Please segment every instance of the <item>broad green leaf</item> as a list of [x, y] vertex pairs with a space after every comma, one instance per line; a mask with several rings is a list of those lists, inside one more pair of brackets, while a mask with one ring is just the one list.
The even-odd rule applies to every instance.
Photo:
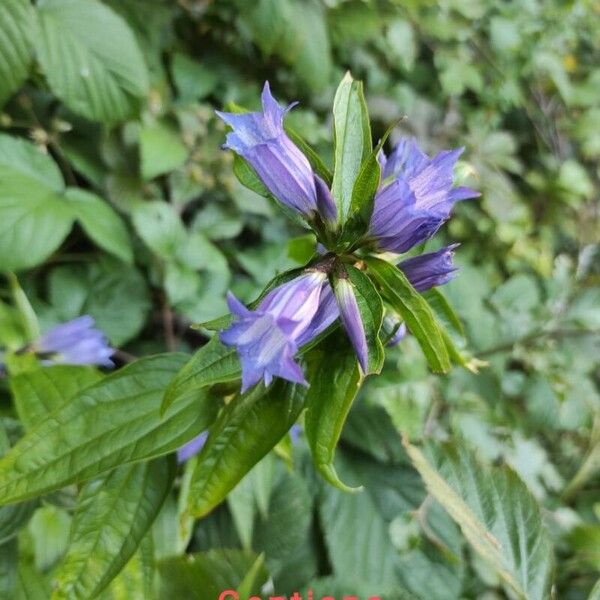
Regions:
[[17, 540], [0, 543], [0, 598], [10, 599], [15, 597], [17, 577], [17, 570], [19, 554]]
[[86, 599], [96, 597], [123, 568], [134, 554], [156, 517], [170, 490], [175, 474], [174, 460], [158, 459], [117, 468], [104, 478], [87, 483], [80, 492], [72, 524], [67, 554], [55, 573], [56, 585], [52, 599]]
[[539, 506], [525, 485], [512, 470], [507, 467], [488, 469], [482, 466], [469, 451], [448, 444], [438, 448], [432, 448], [428, 459], [417, 447], [404, 443], [415, 467], [423, 478], [429, 491], [456, 522], [471, 545], [519, 597], [528, 600], [543, 600], [549, 597], [552, 580], [554, 560], [552, 546], [541, 517]]
[[128, 231], [123, 221], [110, 204], [94, 194], [78, 188], [68, 188], [64, 197], [71, 203], [71, 208], [76, 218], [86, 233], [98, 246], [129, 264], [133, 264], [133, 251]]
[[180, 134], [175, 128], [164, 122], [160, 121], [143, 126], [140, 132], [141, 173], [144, 180], [150, 180], [158, 176], [163, 175], [180, 167], [185, 163], [189, 153], [187, 148], [183, 142]]
[[158, 256], [165, 260], [173, 260], [179, 248], [185, 244], [187, 236], [185, 228], [174, 207], [166, 202], [157, 200], [137, 204], [134, 208], [132, 217], [134, 227], [147, 246]]
[[600, 600], [600, 580], [597, 581], [597, 582], [590, 593], [590, 594], [587, 600]]
[[[275, 589], [289, 587], [300, 579], [314, 576], [317, 570], [314, 560], [310, 557], [303, 556], [305, 548], [310, 542], [313, 508], [313, 504], [307, 481], [294, 472], [283, 472], [271, 492], [270, 507], [267, 515], [256, 518], [253, 545], [254, 549], [264, 553], [268, 570], [275, 580]], [[288, 585], [282, 584], [289, 581]]]
[[1, 507], [0, 510], [0, 545], [5, 544], [16, 536], [21, 528], [28, 522], [37, 505], [36, 501], [28, 501]]
[[304, 386], [288, 384], [282, 380], [276, 380], [267, 391], [261, 384], [244, 395], [238, 395], [226, 405], [211, 428], [207, 441], [199, 457], [191, 480], [188, 511], [198, 517], [205, 515], [218, 505], [237, 484], [279, 441], [296, 421], [304, 405], [305, 390]]
[[66, 321], [83, 314], [89, 314], [95, 319], [96, 325], [108, 338], [112, 345], [119, 346], [133, 338], [138, 334], [144, 325], [150, 308], [149, 290], [142, 274], [136, 269], [112, 258], [104, 257], [88, 265], [61, 266], [52, 270], [49, 277], [49, 287], [50, 301], [59, 320]]
[[391, 307], [401, 315], [408, 327], [419, 343], [428, 361], [430, 368], [435, 372], [447, 372], [450, 368], [450, 361], [445, 340], [430, 307], [420, 294], [416, 292], [402, 272], [392, 264], [378, 258], [370, 257], [365, 259], [370, 273], [381, 288], [383, 297], [390, 303]]
[[120, 122], [137, 114], [142, 99], [148, 92], [148, 72], [143, 57], [133, 34], [124, 20], [110, 9], [96, 0], [41, 0], [38, 4], [39, 28], [35, 38], [36, 52], [51, 89], [73, 112], [92, 120], [112, 124]]
[[197, 351], [179, 372], [167, 388], [161, 410], [164, 411], [180, 396], [212, 385], [234, 381], [241, 377], [241, 369], [236, 350], [221, 343], [219, 339], [215, 337]]
[[116, 578], [112, 580], [108, 588], [98, 596], [98, 600], [129, 600], [133, 598], [143, 600], [155, 598], [155, 576], [156, 572], [154, 552], [154, 548], [151, 536], [144, 536], [137, 551]]
[[68, 543], [69, 530], [71, 523], [71, 516], [65, 510], [52, 505], [46, 505], [37, 509], [27, 526], [33, 543], [35, 569], [43, 572], [53, 567], [56, 563], [65, 553]]
[[[0, 507], [0, 563], [7, 558], [2, 556], [2, 550], [13, 546], [9, 543], [19, 532], [22, 527], [27, 523], [37, 506], [37, 501], [29, 501]], [[3, 456], [10, 448], [10, 444], [4, 428], [0, 421], [0, 456]], [[0, 573], [0, 592], [2, 589], [2, 576]], [[4, 597], [0, 593], [0, 598]], [[2, 567], [0, 565], [0, 572]]]
[[144, 358], [129, 365], [83, 391], [66, 404], [60, 407], [23, 437], [0, 462], [0, 505], [35, 497], [68, 484], [87, 480], [121, 465], [170, 453], [189, 441], [210, 425], [218, 406], [215, 399], [202, 393], [186, 395], [173, 404], [161, 418], [160, 408], [165, 388], [186, 359], [185, 355], [169, 354]]
[[73, 225], [73, 215], [69, 205], [60, 195], [63, 191], [64, 185], [60, 172], [51, 157], [43, 154], [32, 144], [27, 141], [0, 134], [0, 271], [21, 270], [38, 265], [60, 246]]
[[17, 574], [17, 582], [15, 600], [49, 600], [51, 593], [51, 585], [47, 578], [42, 575], [28, 562], [20, 561]]
[[24, 372], [11, 377], [9, 381], [17, 413], [21, 421], [28, 430], [33, 428], [47, 417], [55, 410], [69, 401], [81, 390], [99, 381], [102, 377], [99, 371], [91, 367], [64, 365], [55, 365]]
[[226, 501], [230, 512], [243, 549], [248, 550], [252, 550], [252, 542], [255, 514], [256, 516], [256, 505], [254, 495], [253, 483], [251, 477], [253, 470], [249, 472], [227, 496]]
[[36, 15], [29, 0], [4, 0], [0, 5], [0, 22], [2, 26], [0, 33], [0, 108], [11, 95], [18, 90], [27, 78], [32, 58], [32, 26]]
[[353, 189], [363, 161], [372, 151], [372, 144], [369, 118], [363, 93], [362, 82], [353, 80], [348, 72], [338, 87], [334, 100], [333, 111], [334, 116], [335, 164], [332, 186], [332, 194], [338, 209], [338, 219], [343, 223], [347, 219], [351, 206]]
[[174, 83], [178, 93], [178, 97], [185, 101], [190, 101], [202, 99], [211, 94], [214, 90], [219, 82], [217, 74], [212, 70], [199, 62], [184, 54], [176, 52], [173, 55], [171, 63], [171, 70]]
[[357, 491], [357, 489], [348, 487], [338, 477], [334, 464], [335, 451], [347, 416], [362, 382], [362, 378], [354, 351], [348, 342], [340, 343], [340, 336], [332, 336], [312, 352], [309, 358], [308, 379], [310, 383], [306, 398], [305, 431], [315, 465], [324, 478], [333, 485], [344, 491]]
[[250, 586], [252, 593], [259, 593], [269, 577], [263, 567], [256, 573], [256, 562], [258, 558], [255, 554], [238, 550], [212, 550], [164, 560], [159, 563], [159, 570], [161, 577], [160, 598], [166, 598], [196, 600], [218, 599], [222, 592], [228, 590], [236, 590], [244, 581], [249, 573], [254, 577], [254, 585]]

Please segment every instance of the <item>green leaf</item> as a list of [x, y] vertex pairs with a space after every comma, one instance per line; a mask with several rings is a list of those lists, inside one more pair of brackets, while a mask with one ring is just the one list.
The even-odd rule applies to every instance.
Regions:
[[430, 368], [435, 372], [446, 372], [451, 368], [446, 343], [430, 307], [420, 294], [415, 290], [402, 272], [392, 264], [378, 258], [368, 257], [365, 261], [371, 274], [382, 289], [382, 294], [394, 310], [400, 314], [419, 343], [428, 361]]
[[417, 448], [406, 442], [405, 447], [415, 467], [423, 478], [429, 491], [456, 522], [469, 542], [480, 556], [495, 569], [502, 579], [521, 598], [529, 600], [543, 600], [549, 598], [554, 564], [552, 546], [541, 517], [539, 506], [525, 485], [509, 467], [488, 469], [479, 464], [473, 454], [464, 449], [448, 444], [431, 450], [429, 459]]
[[73, 215], [69, 205], [60, 195], [63, 191], [64, 185], [61, 174], [51, 157], [42, 154], [32, 143], [5, 135], [0, 135], [0, 263], [2, 270], [13, 271], [29, 268], [41, 263], [60, 246], [73, 225]]
[[236, 350], [221, 343], [219, 339], [215, 337], [197, 351], [180, 371], [169, 385], [165, 393], [161, 411], [163, 412], [174, 402], [183, 395], [200, 390], [205, 387], [221, 383], [235, 381], [241, 377], [241, 369]]
[[253, 546], [256, 550], [264, 553], [268, 570], [275, 580], [275, 589], [292, 588], [292, 582], [296, 582], [300, 579], [312, 576], [316, 573], [316, 566], [312, 557], [306, 557], [306, 547], [310, 542], [313, 508], [313, 504], [307, 481], [297, 473], [285, 471], [271, 491], [270, 507], [267, 515], [263, 515], [256, 520]]
[[24, 372], [11, 377], [9, 381], [18, 416], [27, 430], [32, 429], [57, 409], [66, 403], [82, 390], [99, 381], [102, 377], [99, 371], [91, 367], [64, 365], [55, 365]]
[[0, 505], [32, 498], [75, 482], [82, 482], [121, 465], [170, 453], [192, 439], [211, 424], [217, 407], [215, 400], [205, 394], [191, 394], [181, 398], [160, 417], [160, 407], [166, 386], [187, 358], [184, 354], [169, 354], [145, 358], [130, 364], [83, 391], [66, 404], [60, 407], [23, 437], [0, 462]]
[[104, 257], [92, 264], [71, 266], [61, 266], [53, 269], [49, 277], [50, 300], [58, 317], [65, 321], [83, 314], [89, 314], [95, 319], [97, 327], [105, 334], [114, 346], [120, 346], [136, 336], [144, 325], [151, 306], [148, 288], [144, 278], [138, 270], [108, 257]]
[[35, 16], [31, 3], [27, 0], [4, 0], [0, 5], [0, 23], [2, 23], [2, 29], [0, 33], [0, 108], [11, 95], [18, 90], [27, 78], [32, 59], [32, 26]]
[[156, 517], [170, 490], [175, 474], [174, 460], [160, 459], [158, 460], [119, 467], [102, 479], [90, 482], [83, 487], [79, 495], [71, 529], [69, 547], [66, 555], [55, 574], [56, 586], [51, 599], [85, 599], [92, 598], [99, 594], [123, 568], [134, 554]]
[[18, 552], [18, 545], [16, 540], [0, 544], [0, 598], [10, 599], [15, 597], [15, 593], [17, 580]]
[[598, 580], [596, 584], [594, 586], [587, 600], [600, 600], [600, 580]]
[[153, 542], [151, 536], [144, 536], [137, 551], [118, 575], [110, 584], [108, 588], [98, 596], [98, 600], [126, 600], [130, 598], [149, 599], [155, 598], [155, 576], [156, 572]]
[[198, 458], [191, 482], [188, 511], [195, 516], [200, 517], [205, 515], [218, 505], [235, 486], [281, 439], [295, 422], [303, 408], [306, 390], [303, 386], [290, 384], [277, 379], [267, 391], [261, 384], [244, 395], [238, 395], [225, 406], [211, 429], [206, 443]]
[[89, 119], [110, 124], [121, 122], [138, 113], [142, 98], [148, 93], [148, 74], [143, 57], [133, 34], [124, 20], [103, 4], [94, 0], [41, 0], [38, 4], [39, 28], [35, 38], [36, 52], [51, 89], [72, 111]]
[[353, 80], [348, 72], [337, 89], [333, 105], [335, 149], [335, 165], [332, 186], [332, 194], [338, 209], [338, 219], [343, 223], [347, 218], [350, 210], [355, 182], [364, 160], [372, 151], [372, 144], [369, 118], [363, 92], [362, 82]]
[[334, 466], [335, 452], [345, 421], [362, 382], [362, 378], [354, 351], [348, 342], [340, 343], [340, 336], [333, 336], [313, 351], [309, 357], [308, 379], [310, 383], [306, 398], [307, 410], [305, 418], [305, 432], [316, 468], [328, 482], [344, 491], [357, 491], [361, 488], [351, 488], [340, 481]]
[[33, 566], [26, 562], [21, 561], [18, 568], [17, 589], [15, 596], [16, 600], [49, 600], [51, 593], [51, 586], [47, 578], [40, 574]]
[[175, 128], [164, 122], [157, 122], [143, 126], [140, 132], [141, 173], [144, 180], [150, 180], [170, 172], [180, 167], [186, 162], [189, 153], [187, 148], [183, 142], [179, 133]]
[[63, 555], [67, 548], [69, 531], [71, 523], [71, 517], [65, 510], [48, 504], [37, 509], [27, 526], [33, 542], [35, 565], [39, 571], [45, 571], [51, 568]]
[[132, 212], [133, 224], [138, 234], [149, 248], [158, 256], [165, 260], [172, 260], [177, 254], [178, 249], [186, 242], [187, 234], [186, 230], [174, 207], [166, 202], [157, 200], [149, 202], [137, 203]]
[[0, 508], [0, 545], [5, 544], [15, 537], [23, 526], [27, 523], [37, 506], [37, 502], [33, 501], [23, 502], [6, 506]]
[[76, 218], [86, 233], [98, 246], [129, 264], [133, 264], [133, 252], [128, 231], [123, 221], [113, 208], [105, 201], [96, 195], [84, 190], [76, 188], [68, 188], [64, 197], [71, 202], [71, 208]]
[[197, 600], [217, 599], [224, 590], [234, 590], [242, 585], [249, 572], [254, 580], [254, 586], [248, 585], [253, 593], [260, 593], [262, 586], [268, 581], [268, 576], [264, 568], [260, 568], [257, 574], [255, 565], [258, 557], [252, 553], [239, 550], [225, 549], [192, 554], [181, 557], [167, 559], [158, 564], [161, 577], [160, 598], [165, 598]]
[[171, 69], [174, 83], [178, 93], [178, 97], [184, 101], [199, 100], [205, 98], [213, 92], [219, 82], [217, 74], [202, 64], [184, 54], [175, 52], [173, 56], [171, 64]]

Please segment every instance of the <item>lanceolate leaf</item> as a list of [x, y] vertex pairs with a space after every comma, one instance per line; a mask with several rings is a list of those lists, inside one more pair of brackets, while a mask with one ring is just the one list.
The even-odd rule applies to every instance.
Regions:
[[31, 429], [41, 422], [55, 410], [70, 400], [80, 391], [99, 381], [102, 377], [101, 373], [92, 367], [63, 365], [41, 367], [35, 370], [24, 372], [10, 378], [10, 385], [18, 415], [27, 429]]
[[420, 344], [432, 370], [436, 372], [447, 372], [450, 368], [450, 361], [445, 341], [431, 309], [421, 295], [414, 289], [401, 271], [393, 265], [381, 259], [370, 257], [365, 259], [370, 273], [381, 288], [382, 294], [394, 310], [402, 316], [411, 332]]
[[83, 487], [80, 493], [71, 529], [69, 549], [55, 576], [56, 584], [52, 600], [67, 599], [72, 600], [94, 598], [121, 570], [133, 555], [152, 524], [170, 490], [175, 473], [174, 460], [158, 459], [158, 460], [119, 467], [102, 479], [90, 482]]
[[339, 336], [333, 336], [313, 351], [309, 357], [309, 380], [311, 384], [306, 397], [305, 431], [315, 465], [319, 471], [328, 482], [344, 491], [357, 491], [357, 488], [350, 488], [339, 479], [334, 464], [335, 451], [347, 416], [362, 382], [362, 378], [353, 348]]
[[370, 127], [367, 109], [363, 93], [362, 82], [355, 81], [348, 72], [337, 89], [334, 101], [333, 112], [334, 116], [335, 158], [335, 164], [332, 188], [332, 193], [338, 209], [338, 217], [342, 223], [346, 220], [351, 206], [354, 185], [364, 159], [372, 152], [372, 144]]
[[207, 344], [198, 350], [173, 380], [166, 390], [161, 410], [163, 413], [179, 396], [219, 383], [224, 383], [237, 380], [241, 377], [241, 369], [236, 349], [228, 347], [221, 343], [216, 336]]
[[416, 447], [406, 443], [406, 448], [415, 467], [423, 478], [429, 491], [457, 523], [472, 546], [498, 573], [502, 578], [519, 597], [528, 600], [544, 600], [549, 597], [552, 580], [553, 564], [552, 546], [542, 521], [539, 506], [525, 485], [509, 467], [485, 469], [468, 450], [449, 445], [431, 449], [430, 460]]
[[148, 91], [148, 75], [145, 63], [132, 32], [122, 18], [97, 0], [43, 0], [38, 3], [39, 30], [35, 38], [37, 55], [52, 90], [72, 111], [90, 119], [107, 123], [120, 122], [136, 114], [142, 99]]
[[303, 407], [306, 390], [303, 386], [290, 384], [277, 379], [267, 391], [261, 384], [245, 395], [237, 396], [224, 408], [211, 429], [206, 444], [198, 458], [191, 482], [188, 511], [199, 518], [208, 513], [222, 501], [230, 490], [274, 447], [296, 421]]
[[27, 0], [4, 0], [0, 5], [0, 22], [2, 26], [0, 33], [0, 107], [23, 83], [27, 77], [32, 58], [32, 26], [35, 16], [31, 3]]
[[209, 426], [214, 418], [218, 405], [215, 399], [203, 393], [188, 394], [178, 399], [161, 418], [160, 409], [165, 388], [186, 359], [186, 355], [170, 354], [145, 358], [133, 363], [83, 391], [66, 404], [57, 409], [19, 441], [0, 462], [0, 505], [31, 498], [74, 482], [84, 481], [124, 464], [169, 453], [183, 445]]

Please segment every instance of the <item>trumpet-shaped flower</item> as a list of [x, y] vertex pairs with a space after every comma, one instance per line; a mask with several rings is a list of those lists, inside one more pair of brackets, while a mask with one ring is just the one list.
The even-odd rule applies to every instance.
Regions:
[[426, 291], [431, 288], [443, 285], [451, 280], [457, 270], [453, 263], [453, 251], [459, 244], [453, 244], [437, 251], [420, 255], [401, 262], [397, 265], [404, 273], [410, 282], [417, 291], [422, 292]]
[[32, 349], [44, 359], [50, 363], [58, 363], [78, 365], [95, 365], [109, 367], [114, 366], [110, 358], [114, 351], [109, 345], [103, 333], [94, 327], [96, 323], [91, 316], [85, 315], [52, 328], [31, 345]]
[[236, 319], [230, 327], [221, 333], [221, 339], [224, 344], [236, 347], [242, 365], [242, 392], [262, 380], [267, 385], [277, 376], [296, 383], [307, 384], [301, 369], [295, 359], [301, 340], [310, 340], [314, 335], [314, 328], [310, 325], [318, 311], [323, 287], [327, 282], [327, 275], [320, 271], [311, 271], [277, 287], [269, 292], [254, 311], [249, 310], [230, 293], [228, 297], [229, 308]]
[[234, 151], [246, 160], [254, 169], [271, 194], [285, 205], [310, 218], [318, 211], [325, 220], [334, 221], [336, 216], [336, 208], [327, 185], [315, 175], [307, 159], [285, 132], [283, 122], [285, 115], [295, 104], [282, 108], [271, 94], [268, 82], [266, 82], [262, 94], [262, 111], [236, 114], [217, 111], [217, 115], [233, 129], [227, 136], [225, 147]]
[[457, 201], [476, 197], [480, 194], [466, 187], [453, 188], [453, 169], [463, 149], [441, 152], [432, 159], [422, 152], [413, 140], [403, 139], [388, 157], [380, 153], [379, 160], [382, 171], [383, 185], [376, 195], [369, 230], [370, 237], [374, 239], [378, 249], [401, 253], [406, 252], [416, 245], [430, 239], [449, 217], [453, 206]]

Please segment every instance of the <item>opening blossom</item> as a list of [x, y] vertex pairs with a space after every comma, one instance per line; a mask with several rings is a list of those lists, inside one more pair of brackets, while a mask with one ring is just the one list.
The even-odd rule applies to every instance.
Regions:
[[403, 253], [431, 238], [449, 217], [453, 206], [457, 201], [477, 197], [480, 193], [465, 187], [453, 188], [454, 177], [453, 171], [458, 159], [463, 152], [463, 148], [440, 152], [433, 160], [420, 150], [414, 140], [404, 138], [396, 146], [388, 158], [382, 152], [378, 158], [382, 169], [382, 185], [375, 197], [369, 230], [370, 237], [374, 239], [378, 250]]
[[327, 283], [327, 274], [320, 271], [312, 271], [298, 277], [271, 290], [254, 311], [247, 309], [232, 293], [228, 293], [228, 306], [237, 320], [219, 336], [224, 344], [236, 347], [241, 361], [242, 369], [242, 392], [262, 380], [269, 385], [274, 376], [307, 385], [303, 373], [295, 358], [299, 348], [298, 341], [301, 337], [306, 342], [315, 337], [316, 328], [310, 326], [318, 310], [322, 289]]
[[94, 365], [108, 367], [115, 366], [110, 359], [114, 351], [101, 331], [95, 328], [95, 321], [91, 316], [85, 315], [51, 328], [29, 347], [49, 363], [54, 363], [78, 365]]
[[[368, 353], [367, 340], [353, 284], [342, 276], [334, 280], [334, 289], [329, 285], [325, 256], [322, 267], [314, 268], [270, 291], [255, 310], [248, 309], [230, 293], [227, 301], [235, 320], [220, 336], [222, 342], [237, 349], [242, 369], [242, 392], [262, 380], [268, 385], [275, 376], [296, 383], [308, 385], [297, 360], [299, 350], [340, 319], [354, 348], [362, 371], [367, 373]], [[431, 238], [447, 219], [457, 201], [478, 197], [479, 193], [465, 187], [454, 187], [454, 168], [463, 149], [444, 151], [431, 158], [421, 151], [414, 140], [405, 138], [399, 142], [389, 156], [379, 152], [378, 160], [381, 171], [381, 182], [373, 202], [373, 209], [367, 232], [359, 242], [381, 252], [403, 253]], [[267, 81], [262, 92], [262, 111], [242, 113], [216, 112], [231, 129], [224, 147], [234, 151], [251, 165], [270, 193], [284, 205], [296, 211], [310, 222], [316, 218], [336, 228], [337, 209], [327, 184], [314, 173], [307, 158], [284, 131], [284, 116], [295, 104], [282, 108], [272, 96]], [[452, 261], [454, 244], [436, 251], [405, 260], [397, 264], [417, 291], [421, 292], [448, 282], [456, 271]], [[395, 345], [406, 335], [406, 326], [402, 323], [389, 343]], [[328, 250], [320, 244], [322, 256]]]

